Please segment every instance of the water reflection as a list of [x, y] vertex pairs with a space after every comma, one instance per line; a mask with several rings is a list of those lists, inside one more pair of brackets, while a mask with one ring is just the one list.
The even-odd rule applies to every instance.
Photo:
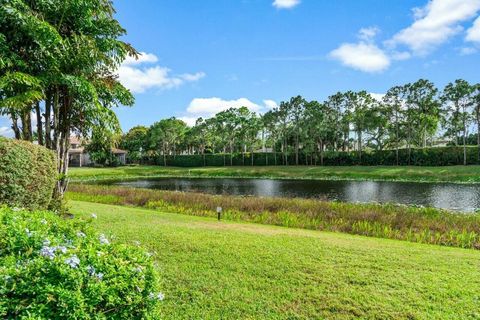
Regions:
[[172, 178], [162, 178], [117, 182], [110, 183], [117, 185], [153, 189], [200, 192], [215, 194], [244, 195], [279, 197], [292, 197], [315, 198], [353, 202], [377, 202], [384, 203], [388, 202], [412, 205], [421, 205], [470, 212], [480, 208], [480, 185], [468, 185], [441, 183], [414, 183], [392, 182], [354, 181], [330, 181], [296, 180], [244, 179], [202, 179]]

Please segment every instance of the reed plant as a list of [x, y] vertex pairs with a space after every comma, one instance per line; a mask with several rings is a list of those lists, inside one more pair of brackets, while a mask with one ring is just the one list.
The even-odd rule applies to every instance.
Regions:
[[474, 249], [480, 249], [480, 214], [467, 214], [426, 207], [416, 207], [392, 204], [368, 204], [348, 203], [296, 198], [273, 198], [215, 195], [199, 193], [166, 191], [110, 186], [78, 184], [70, 187], [68, 198], [73, 200], [142, 207], [168, 212], [207, 217], [217, 217], [216, 207], [223, 207], [222, 219], [307, 229], [349, 233], [367, 236]]

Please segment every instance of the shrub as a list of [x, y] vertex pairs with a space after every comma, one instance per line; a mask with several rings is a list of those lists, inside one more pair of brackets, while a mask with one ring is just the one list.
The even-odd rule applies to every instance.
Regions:
[[46, 209], [52, 201], [52, 196], [55, 183], [57, 178], [56, 169], [56, 162], [54, 153], [46, 148], [35, 145], [29, 142], [3, 138], [0, 137], [0, 202], [8, 205], [28, 208], [33, 210], [38, 209]]
[[32, 319], [138, 319], [155, 317], [158, 301], [164, 298], [157, 290], [157, 280], [152, 261], [148, 254], [139, 248], [110, 242], [106, 236], [95, 234], [86, 222], [78, 219], [65, 219], [51, 212], [45, 211], [30, 212], [2, 207], [0, 211], [0, 318], [11, 319], [27, 318]]

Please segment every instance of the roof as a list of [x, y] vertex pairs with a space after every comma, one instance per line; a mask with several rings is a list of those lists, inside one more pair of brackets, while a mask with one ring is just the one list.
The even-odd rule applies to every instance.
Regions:
[[82, 147], [78, 148], [70, 148], [68, 151], [69, 154], [80, 154], [84, 152], [84, 148]]
[[127, 151], [121, 149], [113, 148], [112, 149], [112, 153], [117, 154], [127, 154]]
[[82, 143], [82, 141], [78, 138], [80, 137], [74, 136], [70, 136], [69, 141], [70, 144], [76, 144], [78, 145]]

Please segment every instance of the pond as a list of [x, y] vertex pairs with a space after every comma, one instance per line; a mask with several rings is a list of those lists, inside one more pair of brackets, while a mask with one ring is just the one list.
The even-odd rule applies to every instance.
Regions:
[[326, 200], [335, 200], [347, 202], [367, 202], [392, 203], [428, 206], [452, 210], [471, 212], [480, 208], [480, 184], [422, 183], [400, 182], [352, 181], [294, 180], [255, 179], [209, 178], [157, 178], [128, 181], [109, 182], [110, 185], [115, 185], [142, 188], [179, 191], [201, 192], [215, 194], [276, 197], [291, 197], [314, 198]]

